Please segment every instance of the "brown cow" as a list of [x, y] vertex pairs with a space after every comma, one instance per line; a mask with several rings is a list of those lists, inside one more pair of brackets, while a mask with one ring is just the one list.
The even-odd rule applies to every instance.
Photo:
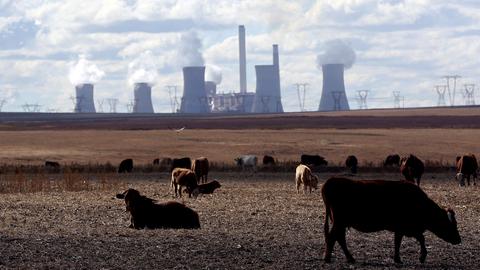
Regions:
[[[202, 194], [211, 194], [217, 189], [221, 187], [221, 185], [218, 181], [214, 180], [214, 181], [204, 184], [202, 184], [198, 185], [194, 191], [191, 192], [195, 195]], [[188, 188], [186, 188], [184, 192], [189, 192]]]
[[[179, 194], [180, 198], [182, 195], [182, 191], [181, 193], [182, 186], [186, 187], [188, 191], [189, 197], [191, 197], [193, 191], [195, 191], [198, 184], [197, 183], [197, 178], [195, 174], [192, 170], [183, 168], [176, 168], [172, 171], [171, 178], [171, 185], [174, 190], [175, 196], [176, 198]], [[196, 197], [196, 194], [193, 195]]]
[[162, 203], [155, 203], [155, 200], [142, 196], [136, 189], [129, 189], [124, 192], [115, 196], [120, 199], [125, 199], [126, 209], [131, 215], [131, 223], [129, 227], [137, 229], [148, 228], [174, 228], [195, 229], [200, 228], [199, 216], [195, 211], [187, 207], [183, 204], [174, 201]]
[[456, 180], [459, 181], [460, 186], [464, 186], [465, 184], [465, 177], [467, 180], [467, 185], [470, 185], [470, 178], [472, 175], [473, 185], [476, 185], [477, 172], [478, 168], [478, 164], [475, 155], [471, 154], [467, 154], [462, 156], [457, 159], [456, 167], [457, 171]]
[[[421, 249], [420, 262], [424, 263], [427, 253], [423, 234], [427, 229], [442, 239], [453, 244], [459, 244], [461, 240], [458, 230], [453, 210], [441, 208], [424, 193], [419, 187], [403, 181], [367, 180], [359, 181], [335, 177], [327, 180], [322, 187], [322, 195], [326, 210], [324, 228], [326, 249], [324, 258], [325, 262], [330, 262], [335, 242], [338, 241], [349, 263], [356, 261], [347, 249], [345, 235], [346, 229], [351, 227], [361, 232], [375, 232], [385, 230], [395, 232], [394, 243], [395, 248], [394, 259], [395, 263], [401, 263], [399, 251], [403, 236], [414, 237], [419, 241]], [[329, 231], [329, 220], [332, 220], [332, 229]]]
[[400, 171], [404, 176], [406, 180], [415, 183], [415, 181], [418, 186], [420, 186], [420, 181], [422, 176], [424, 172], [424, 163], [414, 155], [411, 154], [407, 157], [403, 157], [401, 161]]
[[206, 183], [208, 179], [209, 167], [209, 163], [208, 159], [204, 157], [200, 157], [200, 158], [195, 159], [193, 163], [192, 164], [191, 170], [194, 171], [197, 177], [197, 183]]
[[301, 164], [297, 166], [296, 170], [296, 174], [295, 178], [296, 184], [297, 193], [299, 193], [299, 189], [301, 184], [303, 184], [304, 190], [304, 195], [306, 192], [308, 186], [308, 188], [310, 193], [312, 192], [312, 188], [317, 189], [318, 187], [318, 180], [317, 176], [313, 175], [313, 174], [308, 166]]

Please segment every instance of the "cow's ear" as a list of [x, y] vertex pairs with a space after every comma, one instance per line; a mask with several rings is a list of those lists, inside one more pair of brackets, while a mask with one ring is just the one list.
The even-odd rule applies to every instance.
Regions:
[[451, 223], [456, 224], [455, 213], [452, 209], [447, 209], [447, 214], [448, 218]]

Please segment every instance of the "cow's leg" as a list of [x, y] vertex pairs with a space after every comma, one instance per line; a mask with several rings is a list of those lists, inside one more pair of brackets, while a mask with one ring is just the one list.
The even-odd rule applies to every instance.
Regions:
[[178, 191], [178, 187], [176, 183], [173, 184], [174, 188], [175, 197], [179, 196], [178, 195], [177, 192]]
[[301, 184], [299, 180], [300, 179], [296, 179], [296, 183], [297, 195], [299, 192], [300, 186]]
[[182, 197], [182, 186], [180, 185], [178, 185], [178, 189], [179, 197]]
[[349, 251], [346, 244], [346, 240], [345, 236], [346, 232], [346, 228], [344, 227], [335, 227], [335, 225], [332, 229], [332, 233], [333, 233], [337, 236], [334, 238], [336, 238], [344, 253], [347, 259], [348, 263], [355, 263], [355, 260]]
[[400, 258], [400, 248], [403, 236], [401, 233], [395, 232], [394, 239], [394, 262], [397, 263], [401, 264], [402, 262]]
[[467, 177], [467, 186], [470, 186], [470, 174], [467, 174], [466, 179]]
[[333, 232], [333, 228], [332, 227], [332, 231], [328, 231], [328, 221], [326, 218], [324, 227], [325, 231], [325, 248], [324, 261], [328, 263], [331, 262], [331, 258], [334, 246], [336, 240], [335, 237], [336, 237], [334, 233], [331, 232]]
[[421, 263], [424, 263], [427, 255], [427, 250], [425, 246], [425, 239], [423, 235], [424, 234], [421, 234], [415, 237], [419, 243], [421, 248], [421, 251], [419, 259]]

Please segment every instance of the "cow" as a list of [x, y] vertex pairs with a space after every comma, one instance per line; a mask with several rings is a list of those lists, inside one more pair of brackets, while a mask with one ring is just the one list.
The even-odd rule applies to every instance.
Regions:
[[327, 166], [328, 164], [328, 163], [325, 159], [325, 158], [319, 155], [312, 155], [302, 154], [301, 156], [301, 160], [300, 164], [302, 164], [308, 166], [319, 166], [323, 165]]
[[180, 203], [173, 201], [162, 203], [156, 203], [156, 201], [147, 197], [143, 196], [135, 189], [129, 189], [124, 192], [116, 195], [116, 198], [125, 200], [126, 207], [126, 211], [131, 213], [131, 221], [130, 228], [139, 229], [147, 228], [152, 229], [157, 228], [192, 229], [196, 229], [200, 228], [200, 223], [198, 214], [193, 210]]
[[[399, 250], [403, 236], [413, 237], [419, 242], [421, 251], [419, 259], [421, 263], [425, 262], [427, 251], [423, 234], [427, 229], [443, 240], [452, 244], [458, 244], [462, 241], [457, 228], [454, 211], [450, 209], [443, 209], [433, 201], [417, 186], [405, 181], [371, 180], [352, 180], [345, 178], [334, 177], [327, 180], [322, 187], [321, 191], [325, 207], [325, 221], [324, 225], [325, 243], [324, 261], [330, 262], [335, 242], [338, 241], [349, 263], [355, 263], [354, 259], [347, 248], [345, 234], [347, 228], [353, 228], [361, 232], [375, 232], [385, 230], [394, 232], [394, 263], [401, 263]], [[329, 219], [332, 223], [332, 227], [329, 231]]]
[[197, 179], [197, 183], [206, 183], [208, 179], [209, 167], [209, 163], [208, 159], [204, 157], [200, 157], [200, 158], [195, 159], [192, 164], [191, 170], [195, 172]]
[[180, 168], [176, 168], [172, 171], [171, 176], [171, 187], [175, 189], [174, 190], [175, 197], [180, 196], [181, 198], [182, 194], [182, 186], [187, 187], [185, 188], [189, 191], [188, 192], [190, 198], [193, 192], [195, 198], [198, 194], [196, 193], [196, 189], [198, 185], [197, 182], [197, 178], [194, 171], [190, 170], [191, 169]]
[[275, 164], [275, 160], [272, 156], [266, 155], [264, 155], [262, 162], [263, 165], [266, 166], [274, 166]]
[[184, 158], [176, 158], [172, 159], [171, 167], [171, 171], [172, 171], [176, 168], [180, 168], [191, 169], [192, 163], [191, 164], [191, 159], [187, 157], [182, 157]]
[[478, 168], [478, 164], [475, 155], [471, 154], [467, 154], [462, 156], [457, 159], [456, 168], [457, 173], [456, 178], [457, 182], [458, 181], [460, 186], [464, 186], [465, 184], [465, 177], [467, 180], [467, 185], [470, 185], [470, 177], [472, 177], [473, 185], [476, 185], [477, 172]]
[[60, 168], [60, 164], [58, 162], [52, 161], [45, 161], [45, 167], [49, 168], [58, 169]]
[[[196, 187], [196, 190], [192, 191], [193, 194], [211, 194], [217, 189], [221, 187], [221, 184], [217, 181], [215, 180], [205, 184], [201, 184]], [[187, 188], [183, 191], [188, 193], [189, 191], [189, 189]]]
[[126, 159], [122, 161], [121, 162], [118, 169], [118, 173], [131, 173], [133, 169], [133, 160], [131, 159]]
[[301, 184], [303, 184], [304, 195], [305, 194], [308, 187], [310, 193], [312, 192], [312, 188], [317, 190], [318, 186], [318, 178], [311, 172], [310, 168], [305, 165], [301, 164], [297, 166], [296, 171], [295, 178], [297, 193], [299, 193], [299, 189]]
[[159, 165], [160, 163], [160, 159], [159, 158], [155, 158], [152, 163], [154, 165]]
[[351, 155], [346, 158], [345, 164], [348, 169], [350, 169], [350, 170], [352, 174], [356, 174], [357, 172], [358, 165], [358, 161], [356, 157], [353, 155]]
[[244, 171], [246, 167], [250, 167], [254, 170], [252, 171], [256, 171], [257, 162], [258, 160], [256, 156], [254, 155], [244, 155], [234, 159], [236, 162], [237, 166], [241, 166]]
[[407, 157], [403, 157], [401, 160], [400, 172], [402, 173], [406, 180], [415, 183], [419, 186], [420, 186], [420, 181], [422, 176], [424, 172], [424, 163], [414, 155], [411, 154]]
[[400, 156], [397, 154], [390, 154], [392, 155], [388, 155], [385, 160], [383, 166], [385, 167], [398, 166], [396, 167], [400, 166]]

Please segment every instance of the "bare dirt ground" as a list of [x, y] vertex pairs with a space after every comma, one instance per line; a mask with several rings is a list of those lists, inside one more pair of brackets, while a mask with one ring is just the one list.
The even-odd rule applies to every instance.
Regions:
[[[426, 263], [422, 265], [418, 262], [419, 246], [413, 239], [406, 238], [403, 243], [401, 253], [404, 265], [400, 267], [393, 264], [393, 234], [388, 232], [365, 234], [350, 229], [347, 236], [348, 244], [358, 263], [352, 265], [347, 264], [341, 250], [336, 246], [333, 263], [325, 264], [322, 260], [324, 206], [319, 191], [306, 195], [296, 193], [292, 174], [279, 173], [253, 174], [214, 173], [213, 177], [220, 179], [223, 185], [216, 193], [195, 199], [179, 199], [199, 213], [202, 228], [198, 230], [136, 230], [128, 228], [129, 218], [122, 200], [114, 199], [114, 195], [128, 186], [139, 190], [145, 195], [161, 201], [173, 200], [167, 174], [151, 175], [146, 179], [133, 175], [118, 187], [103, 191], [35, 193], [25, 194], [1, 194], [0, 199], [0, 268], [47, 269], [251, 269], [385, 269], [397, 267], [409, 269], [479, 269], [480, 232], [479, 221], [480, 212], [478, 187], [459, 188], [451, 179], [452, 174], [428, 174], [424, 176], [423, 188], [433, 200], [443, 206], [451, 206], [456, 212], [463, 243], [457, 246], [450, 245], [430, 233], [426, 233], [428, 254]], [[399, 174], [367, 174], [356, 178], [382, 178], [396, 180], [401, 178]], [[323, 173], [320, 177], [324, 181], [329, 175]]]

